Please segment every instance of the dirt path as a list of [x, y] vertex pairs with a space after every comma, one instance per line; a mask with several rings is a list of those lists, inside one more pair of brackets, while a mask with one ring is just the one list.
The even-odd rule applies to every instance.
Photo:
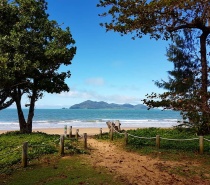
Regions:
[[[94, 139], [88, 139], [88, 144], [91, 149], [91, 155], [88, 156], [88, 160], [91, 162], [94, 167], [101, 166], [108, 168], [109, 172], [115, 174], [116, 178], [120, 178], [123, 181], [128, 182], [125, 184], [136, 185], [163, 185], [161, 184], [168, 185], [188, 185], [188, 184], [192, 185], [196, 184], [197, 185], [209, 185], [210, 181], [206, 181], [199, 179], [192, 178], [188, 179], [182, 178], [182, 177], [171, 174], [166, 171], [164, 171], [165, 167], [170, 168], [170, 166], [176, 165], [176, 162], [167, 162], [156, 159], [153, 159], [147, 156], [143, 156], [131, 152], [127, 152], [120, 149], [111, 143], [105, 142], [101, 142]], [[190, 165], [187, 163], [183, 165]]]

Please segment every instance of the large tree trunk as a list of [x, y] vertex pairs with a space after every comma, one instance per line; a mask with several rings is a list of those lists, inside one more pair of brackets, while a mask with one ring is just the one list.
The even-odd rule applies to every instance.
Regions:
[[208, 67], [206, 55], [206, 42], [208, 34], [208, 32], [203, 32], [200, 38], [200, 45], [201, 51], [200, 49], [201, 55], [201, 60], [202, 74], [201, 81], [202, 79], [201, 96], [201, 107], [202, 117], [200, 130], [200, 134], [204, 135], [205, 134], [209, 134], [210, 132], [210, 126], [209, 122], [210, 120], [209, 111], [208, 98], [209, 100], [208, 93]]
[[14, 101], [16, 102], [18, 117], [19, 121], [20, 132], [23, 133], [28, 133], [25, 118], [22, 110], [21, 103], [21, 102], [17, 100], [18, 101]]
[[24, 115], [22, 109], [21, 104], [21, 100], [22, 94], [20, 89], [18, 88], [17, 87], [14, 91], [14, 95], [13, 97], [15, 101], [17, 109], [18, 116], [19, 122], [20, 132], [23, 133], [28, 133], [27, 127], [27, 123], [26, 123]]
[[35, 103], [37, 96], [37, 91], [35, 90], [33, 90], [32, 95], [30, 97], [30, 105], [28, 114], [27, 123], [22, 110], [21, 103], [22, 93], [20, 88], [16, 87], [13, 92], [12, 95], [12, 97], [16, 104], [18, 116], [20, 131], [20, 132], [25, 134], [25, 133], [29, 134], [32, 133], [32, 122], [34, 115], [34, 111]]
[[27, 126], [28, 132], [29, 130], [31, 134], [32, 130], [32, 122], [34, 115], [34, 110], [36, 98], [36, 91], [33, 91], [33, 93], [31, 97], [30, 105], [29, 110], [27, 122]]
[[201, 93], [202, 105], [202, 109], [204, 112], [208, 111], [208, 94], [207, 90], [208, 82], [208, 69], [206, 55], [206, 41], [208, 34], [206, 33], [202, 33], [201, 37], [200, 37], [201, 57], [202, 74], [202, 86]]
[[17, 87], [14, 91], [14, 93], [13, 97], [15, 101], [17, 109], [18, 116], [19, 122], [20, 132], [25, 134], [25, 133], [29, 134], [32, 133], [32, 122], [34, 114], [34, 110], [36, 98], [36, 91], [33, 91], [31, 98], [29, 111], [28, 116], [27, 123], [26, 121], [22, 110], [21, 103], [22, 94], [20, 89], [18, 88]]

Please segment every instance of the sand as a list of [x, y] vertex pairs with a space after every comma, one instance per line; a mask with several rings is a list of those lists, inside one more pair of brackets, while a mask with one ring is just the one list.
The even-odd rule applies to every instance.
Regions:
[[[76, 129], [79, 129], [79, 134], [82, 135], [83, 133], [87, 133], [87, 135], [92, 135], [99, 134], [100, 132], [100, 128], [78, 128], [74, 127], [76, 128], [72, 128], [72, 134], [75, 134], [76, 133]], [[38, 132], [36, 131], [43, 132], [49, 134], [60, 134], [58, 135], [64, 134], [64, 128], [41, 128], [39, 129], [33, 129], [33, 132]], [[105, 133], [103, 132], [107, 132], [110, 130], [107, 128], [102, 128], [102, 132]], [[12, 130], [0, 130], [0, 134], [10, 131]], [[134, 128], [123, 128], [121, 129], [127, 130], [132, 129], [136, 129]], [[67, 135], [69, 132], [69, 127], [67, 130]]]
[[[157, 156], [156, 158], [148, 156], [122, 149], [121, 145], [117, 145], [112, 142], [103, 142], [92, 138], [88, 138], [88, 146], [90, 150], [90, 155], [85, 155], [83, 156], [87, 161], [91, 163], [94, 169], [99, 167], [99, 169], [102, 167], [106, 168], [109, 173], [113, 175], [118, 179], [128, 185], [210, 185], [210, 179], [203, 178], [208, 176], [208, 174], [205, 174], [204, 165], [200, 164], [195, 160], [192, 161], [190, 158], [184, 158], [181, 160], [175, 161], [171, 160], [163, 160]], [[182, 173], [186, 173], [186, 176], [180, 175], [176, 172], [177, 168], [181, 170], [180, 174]], [[162, 155], [161, 152], [157, 155]], [[194, 170], [196, 169], [196, 175]], [[206, 171], [208, 168], [206, 166]]]
[[[98, 134], [100, 133], [100, 129], [98, 128], [72, 128], [72, 134], [75, 134], [76, 133], [76, 129], [79, 129], [79, 134], [82, 135], [83, 133], [87, 133], [87, 135], [93, 135]], [[33, 132], [39, 131], [42, 132], [49, 134], [60, 134], [58, 135], [64, 134], [64, 128], [44, 128], [40, 129], [34, 129]], [[108, 132], [108, 128], [104, 128], [103, 127], [102, 132]], [[67, 130], [67, 135], [69, 132], [69, 127]]]

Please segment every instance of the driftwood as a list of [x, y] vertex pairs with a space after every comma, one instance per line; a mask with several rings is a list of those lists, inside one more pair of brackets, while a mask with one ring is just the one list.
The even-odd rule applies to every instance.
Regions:
[[120, 130], [120, 126], [121, 124], [119, 120], [116, 120], [115, 123], [115, 127], [117, 127], [116, 131], [117, 129], [119, 131]]
[[106, 122], [106, 123], [108, 127], [110, 132], [112, 125], [114, 129], [114, 130], [119, 131], [120, 129], [121, 122], [120, 124], [119, 120], [118, 120], [114, 122], [109, 122], [111, 121]]
[[114, 123], [109, 121], [105, 123], [107, 124], [107, 125], [109, 129], [109, 131], [110, 131], [113, 124]]

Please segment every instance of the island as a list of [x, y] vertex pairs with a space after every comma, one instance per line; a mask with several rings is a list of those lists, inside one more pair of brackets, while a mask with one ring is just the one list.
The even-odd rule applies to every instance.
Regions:
[[81, 103], [77, 104], [76, 104], [70, 107], [70, 109], [147, 109], [147, 106], [146, 106], [142, 104], [133, 105], [129, 104], [120, 104], [110, 103], [110, 104], [106, 102], [102, 101], [99, 102], [95, 101], [88, 100]]

